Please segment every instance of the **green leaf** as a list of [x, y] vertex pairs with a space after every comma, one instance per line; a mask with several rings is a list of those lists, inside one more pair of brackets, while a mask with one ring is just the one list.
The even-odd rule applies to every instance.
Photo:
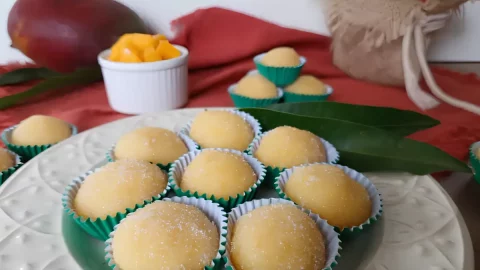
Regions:
[[50, 70], [46, 68], [36, 68], [30, 67], [28, 68], [22, 68], [0, 75], [0, 86], [12, 85], [26, 82], [39, 79], [44, 79], [60, 74]]
[[241, 109], [259, 120], [263, 128], [267, 131], [283, 125], [287, 125], [310, 131], [332, 143], [340, 153], [340, 163], [362, 172], [387, 171], [407, 172], [420, 175], [443, 171], [452, 171], [471, 172], [466, 164], [437, 148], [428, 144], [401, 137], [400, 135], [373, 127], [347, 121], [329, 118], [317, 118], [273, 111], [268, 109], [252, 108]]
[[88, 84], [102, 80], [102, 75], [100, 67], [94, 67], [92, 68], [88, 68], [80, 69], [72, 73], [64, 74], [57, 73], [57, 75], [50, 77], [27, 90], [23, 92], [0, 98], [0, 109], [4, 109], [18, 104], [25, 101], [30, 98], [49, 91], [56, 90], [66, 87], [72, 86], [76, 86]]
[[333, 102], [307, 102], [303, 103], [291, 103], [275, 104], [268, 107], [268, 109], [305, 116], [327, 118], [347, 121], [375, 127], [393, 132], [403, 136], [409, 135], [421, 130], [431, 128], [441, 123], [439, 121], [428, 116], [412, 111], [402, 110], [393, 108], [357, 105]]

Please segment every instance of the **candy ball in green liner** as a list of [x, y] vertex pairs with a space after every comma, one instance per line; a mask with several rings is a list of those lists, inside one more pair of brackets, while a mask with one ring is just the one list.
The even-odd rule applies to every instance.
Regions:
[[288, 92], [296, 94], [311, 95], [322, 95], [326, 94], [326, 87], [324, 83], [315, 77], [311, 75], [302, 75], [293, 83], [285, 88], [285, 91]]
[[72, 135], [72, 131], [70, 125], [62, 120], [50, 116], [38, 115], [33, 115], [20, 122], [16, 128], [11, 133], [10, 143], [15, 145], [24, 146], [44, 145], [57, 143], [68, 138]]
[[252, 74], [246, 76], [239, 81], [234, 90], [236, 94], [254, 99], [267, 99], [274, 98], [278, 95], [276, 86], [261, 75], [259, 74]]
[[279, 47], [271, 50], [266, 53], [261, 60], [261, 63], [266, 66], [273, 67], [293, 67], [297, 66], [301, 64], [300, 57], [296, 51], [292, 48], [288, 47]]
[[202, 269], [210, 264], [217, 254], [219, 247], [219, 228], [199, 209], [192, 205], [163, 201], [158, 201], [138, 210], [122, 221], [115, 231], [112, 244], [113, 257], [118, 267], [123, 270], [154, 269], [193, 269]]
[[188, 151], [187, 147], [180, 137], [172, 131], [163, 128], [155, 127], [142, 127], [123, 135], [117, 142], [114, 149], [114, 159], [135, 159], [142, 160], [158, 164], [163, 164], [165, 165], [173, 162]]
[[326, 261], [326, 250], [324, 237], [313, 219], [307, 214], [293, 205], [281, 204], [269, 205], [260, 207], [240, 217], [233, 228], [233, 236], [231, 240], [231, 245], [230, 256], [236, 269], [246, 270], [263, 269], [267, 270], [286, 269], [324, 269]]
[[114, 216], [119, 212], [125, 212], [127, 208], [134, 208], [136, 204], [142, 205], [164, 191], [167, 185], [167, 175], [157, 166], [148, 162], [130, 159], [122, 159], [108, 164], [86, 177], [74, 199], [73, 204], [73, 210], [80, 216], [86, 219], [89, 218], [93, 220], [99, 218], [104, 219], [108, 216]]
[[9, 152], [6, 150], [2, 148], [0, 148], [0, 172], [4, 171], [10, 168], [15, 166], [16, 161], [15, 160], [15, 156], [14, 156]]

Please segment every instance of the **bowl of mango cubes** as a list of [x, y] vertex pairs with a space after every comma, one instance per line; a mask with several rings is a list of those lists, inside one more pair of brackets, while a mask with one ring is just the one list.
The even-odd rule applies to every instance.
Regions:
[[123, 35], [111, 48], [99, 53], [98, 60], [101, 68], [109, 102], [111, 107], [118, 112], [126, 114], [140, 114], [157, 112], [175, 109], [183, 106], [188, 100], [188, 50], [182, 46], [171, 44], [165, 36], [133, 33]]

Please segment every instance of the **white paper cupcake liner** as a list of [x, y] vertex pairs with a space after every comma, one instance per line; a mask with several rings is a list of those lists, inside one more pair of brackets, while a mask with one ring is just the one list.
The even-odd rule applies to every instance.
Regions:
[[[266, 172], [265, 167], [256, 159], [254, 157], [242, 152], [236, 150], [219, 148], [209, 148], [205, 149], [192, 151], [184, 155], [172, 164], [168, 174], [170, 184], [177, 196], [182, 196], [202, 198], [214, 201], [223, 207], [228, 210], [245, 201], [252, 200], [255, 195], [257, 189], [264, 180]], [[229, 199], [217, 198], [213, 195], [201, 194], [195, 191], [181, 189], [180, 185], [184, 172], [190, 163], [203, 151], [209, 151], [214, 150], [236, 154], [243, 157], [249, 164], [251, 166], [257, 177], [257, 181], [246, 191], [233, 197], [229, 197]]]
[[[321, 141], [325, 149], [325, 150], [327, 157], [327, 163], [331, 163], [333, 164], [337, 162], [338, 162], [339, 158], [340, 158], [339, 153], [335, 147], [329, 142], [320, 137], [317, 136]], [[263, 137], [269, 133], [271, 131], [268, 131], [256, 137], [250, 145], [248, 149], [248, 154], [254, 156], [254, 154], [258, 148]]]
[[[235, 109], [224, 109], [221, 111], [227, 111], [239, 116], [243, 118], [252, 128], [254, 132], [254, 138], [262, 133], [262, 128], [258, 120], [249, 114]], [[182, 133], [189, 137], [193, 141], [196, 143], [190, 136], [190, 132], [191, 126], [194, 120], [192, 120], [187, 123], [185, 127], [180, 130], [180, 133]], [[212, 109], [217, 111], [219, 110], [217, 109]], [[197, 146], [198, 144], [201, 149], [201, 147], [197, 142]]]
[[315, 221], [325, 240], [326, 260], [325, 266], [322, 270], [330, 270], [338, 264], [337, 260], [340, 258], [341, 242], [338, 234], [334, 229], [334, 227], [330, 226], [326, 221], [322, 219], [317, 215], [308, 210], [304, 209], [299, 206], [296, 206], [293, 202], [283, 199], [272, 198], [268, 199], [262, 199], [246, 202], [232, 209], [228, 216], [228, 225], [226, 243], [226, 250], [224, 256], [224, 260], [226, 263], [226, 269], [236, 270], [232, 263], [229, 252], [231, 248], [230, 244], [232, 235], [232, 231], [237, 221], [241, 216], [245, 215], [254, 210], [263, 206], [281, 204], [294, 205], [299, 209], [306, 213]]
[[115, 225], [119, 223], [127, 214], [135, 211], [136, 209], [144, 207], [145, 205], [154, 201], [159, 200], [166, 196], [171, 187], [169, 186], [168, 181], [164, 190], [159, 194], [147, 200], [145, 200], [140, 204], [133, 205], [121, 212], [117, 212], [115, 216], [108, 215], [107, 217], [103, 219], [99, 218], [93, 219], [88, 218], [86, 219], [78, 215], [73, 208], [73, 202], [80, 188], [87, 176], [102, 169], [103, 168], [97, 168], [97, 169], [89, 171], [83, 175], [76, 178], [66, 187], [62, 197], [62, 203], [64, 210], [67, 214], [70, 217], [85, 231], [92, 236], [98, 239], [104, 240], [108, 239], [110, 233], [113, 229]]
[[[200, 149], [200, 148], [191, 138], [186, 135], [182, 133], [176, 133], [184, 143], [187, 148], [188, 151], [191, 151]], [[110, 148], [107, 152], [106, 155], [106, 159], [110, 162], [116, 161], [114, 152], [116, 144], [115, 142]], [[161, 169], [168, 170], [170, 166], [173, 162], [172, 163], [166, 164], [161, 164], [159, 163], [157, 164]]]
[[[222, 207], [218, 204], [211, 201], [200, 198], [178, 197], [164, 198], [163, 201], [169, 201], [179, 203], [196, 206], [199, 209], [216, 225], [219, 235], [219, 249], [215, 257], [212, 261], [210, 265], [205, 267], [206, 270], [214, 269], [218, 269], [220, 264], [222, 260], [222, 257], [225, 252], [225, 247], [227, 231], [227, 220], [226, 213]], [[117, 270], [121, 270], [116, 264], [113, 255], [113, 249], [112, 244], [115, 233], [115, 229], [116, 230], [123, 220], [119, 224], [115, 226], [114, 230], [110, 233], [110, 237], [105, 243], [106, 247], [105, 250], [106, 254], [105, 258], [108, 264], [112, 269]], [[127, 220], [129, 215], [133, 214], [135, 213], [130, 213], [126, 218]], [[156, 203], [161, 203], [162, 201], [157, 201]]]
[[[377, 221], [382, 215], [383, 210], [382, 199], [377, 189], [371, 181], [364, 175], [348, 167], [335, 164], [329, 164], [330, 165], [337, 167], [343, 170], [350, 178], [359, 183], [366, 189], [369, 195], [370, 199], [372, 203], [371, 215], [365, 222], [358, 226], [351, 227], [345, 228], [342, 230], [336, 226], [335, 229], [342, 234], [350, 232], [353, 233], [358, 232], [362, 230], [367, 226]], [[305, 167], [316, 164], [327, 164], [329, 163], [315, 163], [294, 167], [286, 170], [281, 173], [276, 179], [274, 185], [276, 190], [280, 197], [285, 199], [290, 200], [285, 192], [284, 188], [286, 183], [296, 168]]]

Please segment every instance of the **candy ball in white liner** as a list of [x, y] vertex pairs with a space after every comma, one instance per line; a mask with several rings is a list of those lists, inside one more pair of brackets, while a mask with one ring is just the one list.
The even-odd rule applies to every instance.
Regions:
[[167, 186], [167, 175], [157, 166], [145, 161], [126, 159], [122, 159], [108, 164], [86, 177], [84, 181], [81, 185], [73, 201], [73, 209], [80, 217], [93, 219], [100, 218], [104, 219], [107, 215], [114, 216], [119, 212], [124, 212], [128, 208], [135, 208], [135, 204], [143, 205], [145, 200], [150, 200], [164, 191]]
[[260, 207], [240, 217], [235, 224], [231, 241], [230, 255], [236, 270], [244, 270], [263, 269], [267, 270], [286, 269], [323, 269], [326, 261], [326, 255], [324, 237], [313, 219], [308, 215], [293, 205], [285, 204], [274, 204]]
[[253, 139], [255, 135], [253, 127], [244, 119], [241, 116], [229, 111], [213, 110], [215, 111], [205, 111], [198, 114], [193, 120], [190, 127], [189, 136], [198, 144], [203, 148], [227, 148], [242, 151], [246, 150]]
[[120, 269], [125, 270], [152, 269], [174, 269], [202, 269], [210, 264], [217, 254], [219, 247], [219, 234], [218, 229], [201, 210], [194, 206], [180, 203], [164, 201], [158, 201], [144, 207], [131, 214], [116, 228], [112, 244], [112, 251], [115, 262]]
[[196, 192], [210, 196], [214, 195], [217, 198], [222, 198], [227, 199], [230, 197], [234, 197], [246, 191], [256, 182], [258, 178], [253, 169], [244, 157], [238, 154], [229, 152], [212, 149], [207, 149], [199, 153], [187, 167], [184, 172], [180, 185], [181, 189], [187, 191]]
[[331, 225], [341, 229], [360, 225], [369, 219], [372, 213], [372, 202], [366, 189], [359, 183], [348, 176], [342, 169], [330, 164], [312, 164], [305, 166], [297, 167], [293, 168], [293, 172], [290, 176], [285, 184], [284, 189], [285, 194], [295, 203], [317, 214]]
[[33, 115], [20, 122], [20, 123], [11, 133], [10, 143], [23, 146], [34, 145], [39, 145], [54, 144], [66, 139], [72, 135], [72, 131], [70, 125], [62, 120], [54, 117], [41, 115]]
[[163, 128], [153, 127], [142, 127], [126, 134], [121, 137], [116, 144], [114, 150], [114, 159], [135, 159], [142, 160], [158, 164], [163, 164], [165, 165], [174, 161], [184, 154], [188, 152], [188, 148], [182, 139], [178, 135], [171, 131]]
[[281, 126], [267, 132], [261, 139], [258, 147], [253, 154], [260, 162], [267, 166], [283, 168], [289, 168], [300, 165], [318, 162], [327, 162], [327, 156], [325, 148], [319, 137], [308, 131], [289, 126]]

